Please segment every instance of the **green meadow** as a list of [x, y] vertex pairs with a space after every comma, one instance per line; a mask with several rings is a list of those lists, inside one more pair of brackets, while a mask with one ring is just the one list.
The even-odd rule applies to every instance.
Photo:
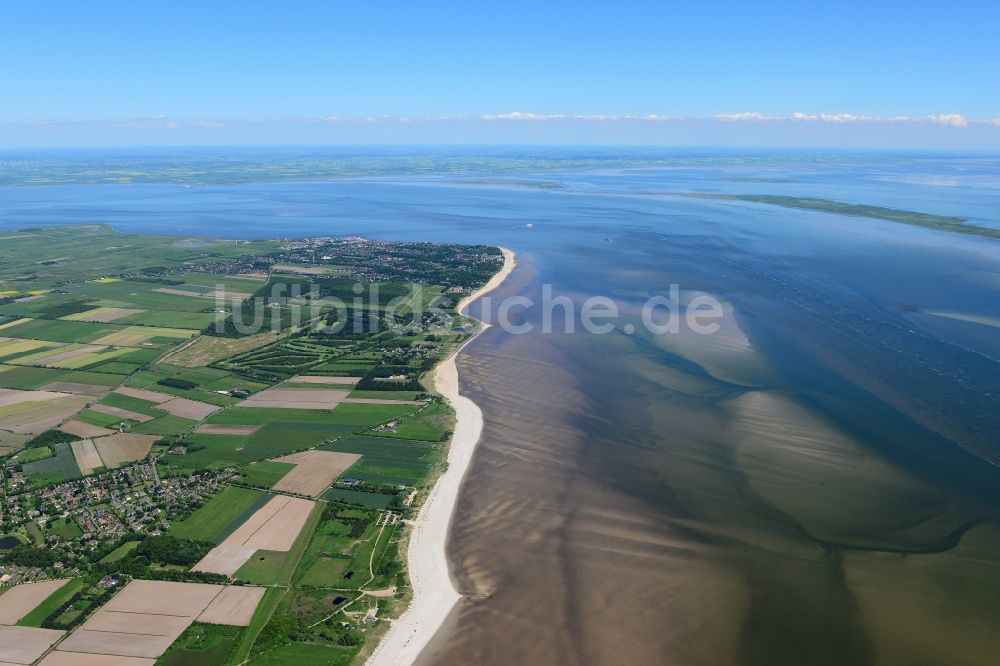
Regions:
[[250, 516], [270, 499], [268, 495], [259, 491], [236, 487], [226, 487], [189, 516], [171, 526], [170, 533], [174, 537], [220, 543]]

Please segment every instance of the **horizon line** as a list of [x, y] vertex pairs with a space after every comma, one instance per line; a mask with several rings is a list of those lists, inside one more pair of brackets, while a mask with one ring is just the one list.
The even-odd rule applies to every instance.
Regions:
[[762, 143], [732, 144], [680, 143], [601, 143], [555, 142], [544, 143], [512, 142], [507, 143], [493, 142], [389, 142], [383, 143], [361, 142], [354, 143], [340, 142], [273, 142], [269, 143], [236, 142], [232, 143], [182, 143], [178, 144], [162, 143], [53, 145], [15, 146], [0, 145], [0, 151], [11, 152], [107, 150], [111, 151], [134, 150], [246, 149], [317, 148], [379, 149], [398, 148], [477, 148], [494, 149], [541, 148], [564, 149], [570, 148], [589, 149], [595, 148], [661, 150], [676, 149], [721, 152], [741, 150], [760, 151], [862, 153], [878, 152], [889, 153], [936, 153], [974, 155], [1000, 155], [1000, 148], [950, 148], [946, 147], [854, 146], [807, 144], [792, 146]]

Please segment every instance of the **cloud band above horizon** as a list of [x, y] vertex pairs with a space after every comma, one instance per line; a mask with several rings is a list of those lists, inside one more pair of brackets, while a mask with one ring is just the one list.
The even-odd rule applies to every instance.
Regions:
[[0, 122], [0, 148], [120, 145], [194, 145], [310, 143], [380, 144], [399, 143], [534, 143], [764, 146], [938, 148], [1000, 150], [1000, 118], [970, 118], [958, 113], [886, 116], [845, 113], [813, 113], [767, 114], [756, 112], [725, 113], [706, 116], [679, 116], [659, 114], [548, 114], [518, 111], [474, 116], [397, 117], [393, 116], [346, 117], [330, 115], [316, 117], [227, 119], [209, 117], [185, 119], [163, 115], [123, 119], [53, 119]]

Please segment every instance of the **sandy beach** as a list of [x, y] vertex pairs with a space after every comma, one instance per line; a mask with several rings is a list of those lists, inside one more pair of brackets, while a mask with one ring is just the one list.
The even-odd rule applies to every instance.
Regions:
[[[372, 666], [412, 664], [437, 631], [460, 597], [449, 570], [446, 547], [449, 529], [460, 487], [482, 433], [483, 414], [475, 403], [460, 394], [456, 357], [474, 336], [434, 369], [431, 380], [435, 389], [449, 401], [456, 413], [456, 425], [448, 453], [448, 468], [438, 479], [411, 526], [407, 557], [408, 570], [413, 596], [410, 606], [393, 624], [366, 663]], [[502, 247], [504, 266], [486, 285], [461, 301], [456, 309], [461, 312], [472, 302], [495, 289], [510, 275], [516, 265], [515, 252]], [[479, 332], [486, 329], [485, 323]]]

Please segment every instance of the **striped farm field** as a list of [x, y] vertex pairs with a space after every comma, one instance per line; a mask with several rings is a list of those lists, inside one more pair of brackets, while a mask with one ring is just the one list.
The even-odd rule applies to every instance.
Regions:
[[108, 307], [102, 306], [83, 312], [67, 315], [60, 318], [60, 319], [72, 321], [86, 321], [104, 323], [115, 321], [127, 317], [143, 313], [145, 310], [131, 308], [115, 307]]
[[148, 453], [159, 436], [128, 433], [122, 433], [92, 440], [106, 468], [112, 469], [126, 463], [143, 459]]
[[153, 343], [149, 342], [154, 338], [170, 338], [178, 341], [190, 338], [198, 333], [194, 330], [147, 326], [129, 326], [121, 330], [115, 331], [92, 342], [99, 344], [121, 346], [140, 346]]

